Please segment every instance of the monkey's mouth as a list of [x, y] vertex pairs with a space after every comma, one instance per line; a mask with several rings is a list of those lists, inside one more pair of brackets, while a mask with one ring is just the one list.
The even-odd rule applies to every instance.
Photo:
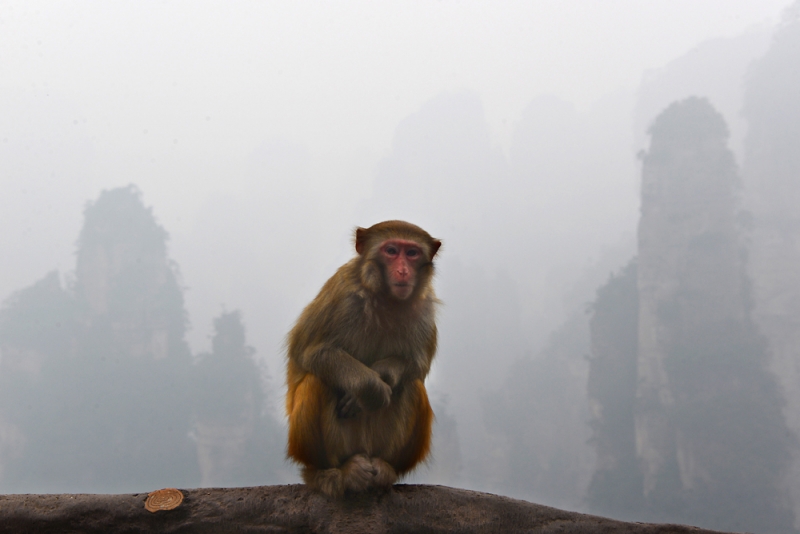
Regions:
[[413, 290], [413, 285], [408, 282], [397, 282], [392, 285], [392, 292], [395, 298], [402, 300], [407, 299], [411, 294]]

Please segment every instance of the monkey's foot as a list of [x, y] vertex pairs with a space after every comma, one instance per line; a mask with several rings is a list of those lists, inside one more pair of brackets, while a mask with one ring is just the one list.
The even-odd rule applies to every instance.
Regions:
[[309, 467], [305, 467], [302, 471], [302, 477], [305, 483], [312, 489], [333, 498], [339, 498], [344, 495], [345, 487], [343, 473], [341, 469], [335, 468], [320, 470]]
[[378, 488], [387, 489], [395, 483], [398, 477], [394, 468], [381, 458], [373, 457], [371, 461], [375, 474], [374, 476], [373, 485]]
[[332, 498], [340, 498], [347, 492], [357, 493], [366, 491], [372, 488], [388, 489], [395, 483], [398, 477], [393, 467], [381, 458], [375, 457], [371, 458], [363, 454], [356, 454], [347, 460], [341, 468], [331, 468], [322, 470], [306, 467], [302, 471], [302, 477], [304, 481], [311, 489], [322, 493]]
[[345, 489], [354, 492], [361, 492], [370, 488], [373, 484], [376, 472], [373, 464], [367, 456], [363, 454], [356, 454], [346, 461], [341, 470], [343, 475], [344, 485]]

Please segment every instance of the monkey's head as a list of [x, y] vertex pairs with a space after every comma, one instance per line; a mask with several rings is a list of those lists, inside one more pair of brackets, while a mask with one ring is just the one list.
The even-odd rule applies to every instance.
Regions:
[[361, 259], [361, 268], [360, 273], [362, 285], [374, 294], [382, 294], [398, 301], [406, 301], [428, 285], [433, 274], [433, 258], [441, 245], [441, 241], [433, 238], [419, 226], [397, 220], [378, 223], [366, 229], [357, 227], [355, 234], [355, 248]]

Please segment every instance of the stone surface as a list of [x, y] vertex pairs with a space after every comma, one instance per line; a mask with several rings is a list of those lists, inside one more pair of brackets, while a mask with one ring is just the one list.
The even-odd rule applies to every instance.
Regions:
[[367, 494], [342, 501], [333, 501], [309, 491], [302, 485], [182, 490], [185, 496], [183, 503], [174, 510], [151, 513], [143, 508], [147, 493], [111, 495], [72, 494], [48, 495], [0, 495], [0, 533], [99, 532], [219, 533], [236, 532], [259, 533], [291, 532], [340, 533], [458, 532], [463, 533], [516, 532], [557, 533], [702, 533], [711, 531], [685, 526], [629, 523], [566, 511], [490, 494], [438, 486], [397, 485], [386, 494]]

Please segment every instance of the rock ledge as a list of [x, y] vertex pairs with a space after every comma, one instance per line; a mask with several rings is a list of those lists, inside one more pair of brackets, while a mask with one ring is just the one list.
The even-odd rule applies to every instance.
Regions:
[[184, 501], [174, 510], [150, 512], [144, 506], [148, 493], [111, 495], [74, 494], [0, 495], [0, 533], [36, 532], [41, 533], [59, 532], [104, 533], [108, 532], [211, 533], [243, 532], [248, 533], [308, 532], [319, 533], [451, 533], [525, 532], [530, 533], [708, 533], [712, 531], [687, 526], [629, 523], [557, 509], [490, 494], [439, 486], [417, 485], [397, 485], [389, 493], [364, 495], [338, 502], [310, 492], [302, 485], [182, 490]]

